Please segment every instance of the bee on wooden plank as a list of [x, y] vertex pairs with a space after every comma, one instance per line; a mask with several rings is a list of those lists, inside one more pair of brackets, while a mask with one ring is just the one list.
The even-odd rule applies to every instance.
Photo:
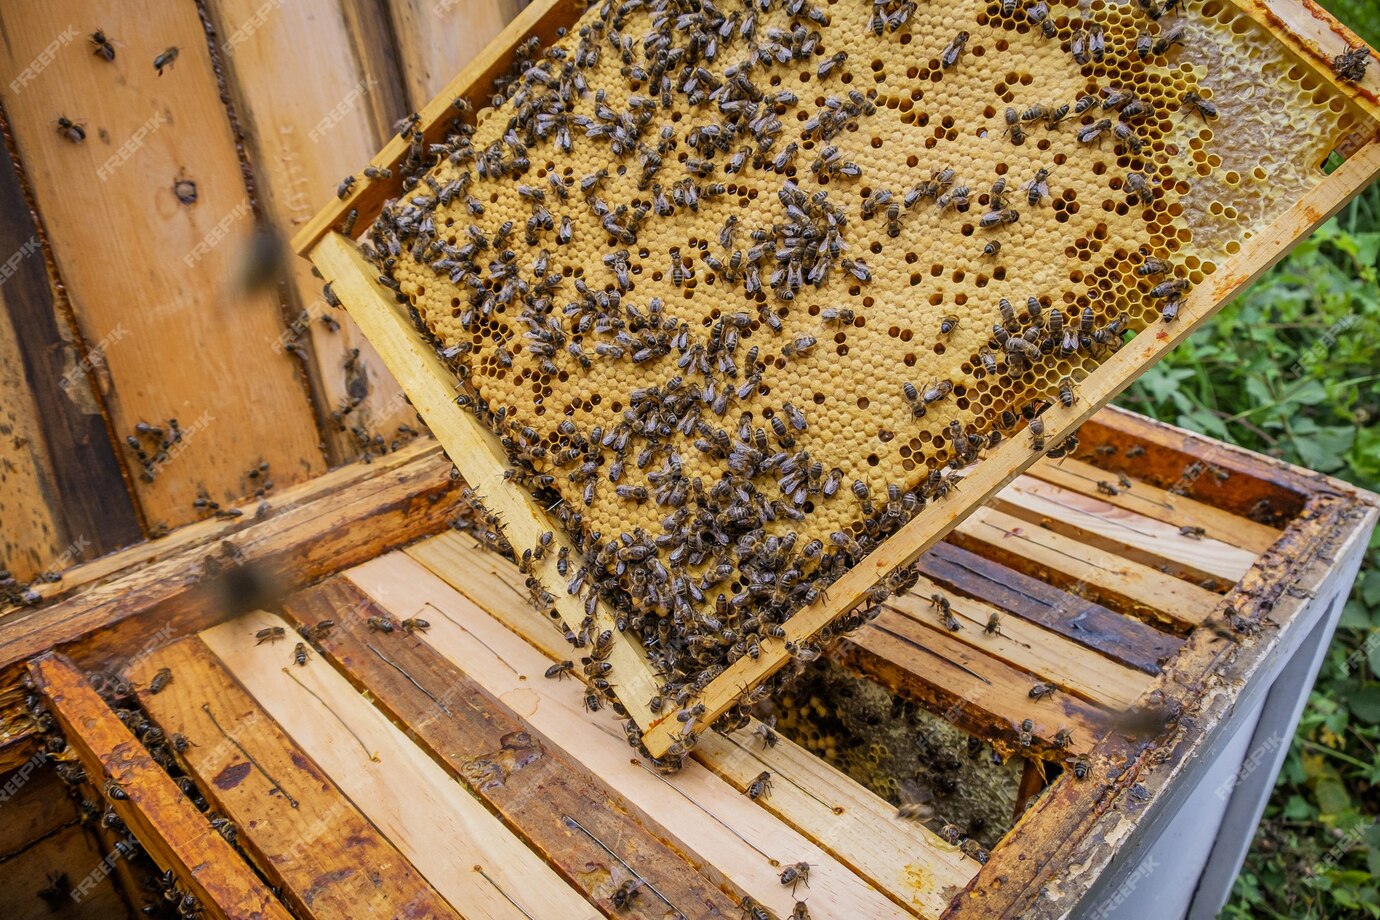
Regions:
[[60, 115], [56, 122], [58, 134], [73, 144], [82, 144], [86, 138], [86, 133], [82, 124], [71, 119], [64, 115]]
[[1056, 748], [1063, 749], [1067, 748], [1072, 742], [1072, 731], [1066, 728], [1062, 728], [1056, 732], [1052, 742]]
[[306, 644], [302, 642], [297, 642], [294, 648], [292, 658], [294, 665], [299, 666], [305, 666], [308, 661], [308, 650]]
[[1058, 688], [1053, 684], [1048, 682], [1037, 682], [1030, 690], [1028, 696], [1032, 699], [1037, 700], [1052, 697]]
[[106, 797], [112, 800], [125, 800], [129, 798], [121, 784], [112, 779], [108, 779], [104, 785], [103, 789]]
[[1112, 496], [1116, 496], [1121, 493], [1117, 486], [1105, 480], [1100, 480], [1096, 483], [1097, 491], [1101, 494]]
[[746, 789], [744, 793], [748, 798], [755, 801], [765, 796], [770, 794], [772, 787], [772, 780], [770, 771], [764, 770], [753, 779]]
[[1018, 731], [1018, 741], [1021, 747], [1028, 748], [1033, 742], [1033, 720], [1028, 718], [1021, 721]]
[[154, 58], [153, 65], [161, 78], [165, 68], [171, 68], [178, 56], [180, 52], [179, 48], [175, 46], [170, 46]]
[[1193, 525], [1184, 525], [1179, 528], [1180, 535], [1194, 539], [1201, 539], [1206, 535], [1206, 531], [1204, 527]]
[[1363, 45], [1352, 48], [1332, 59], [1331, 66], [1338, 79], [1344, 82], [1357, 83], [1364, 79], [1370, 60], [1369, 50]]
[[266, 642], [271, 643], [284, 639], [286, 633], [284, 628], [279, 626], [273, 627], [266, 627], [255, 632], [256, 645], [260, 645]]
[[988, 851], [977, 841], [971, 838], [965, 838], [960, 845], [960, 852], [965, 856], [974, 859], [980, 864], [984, 865], [988, 862], [989, 856]]
[[394, 632], [396, 624], [392, 617], [388, 616], [373, 616], [366, 619], [366, 624], [370, 630], [381, 632], [386, 634]]
[[640, 879], [631, 878], [624, 881], [610, 897], [610, 901], [616, 910], [626, 910], [630, 909], [635, 898], [639, 895], [642, 883]]
[[808, 889], [809, 885], [808, 879], [811, 867], [809, 863], [802, 861], [786, 866], [780, 874], [781, 885], [790, 885], [794, 896], [796, 887], [803, 883]]
[[93, 48], [93, 54], [100, 57], [108, 62], [114, 62], [116, 55], [115, 47], [106, 35], [103, 29], [98, 29], [89, 35], [89, 41]]
[[751, 897], [745, 896], [739, 904], [744, 920], [772, 920], [771, 914], [759, 903]]
[[1089, 760], [1083, 756], [1078, 756], [1065, 759], [1065, 763], [1068, 764], [1076, 778], [1081, 781], [1086, 779], [1090, 771], [1091, 767]]
[[150, 694], [157, 694], [167, 687], [172, 682], [173, 676], [171, 668], [165, 667], [157, 671], [150, 682], [149, 689]]
[[411, 634], [415, 631], [425, 633], [430, 629], [431, 624], [427, 620], [417, 617], [412, 617], [403, 620], [400, 624], [401, 630], [407, 634]]
[[993, 611], [989, 616], [984, 629], [984, 634], [991, 636], [994, 635], [998, 636], [1002, 635], [1000, 623], [1001, 617], [998, 612]]
[[796, 901], [791, 914], [791, 920], [810, 920], [810, 916], [806, 902], [802, 901]]
[[1028, 426], [1033, 449], [1037, 451], [1044, 451], [1046, 443], [1046, 433], [1044, 424], [1041, 418], [1037, 417], [1031, 419]]

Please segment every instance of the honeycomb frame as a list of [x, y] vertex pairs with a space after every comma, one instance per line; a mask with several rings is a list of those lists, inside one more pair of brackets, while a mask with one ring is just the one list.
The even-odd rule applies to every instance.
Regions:
[[[1371, 144], [1355, 154], [1332, 176], [1317, 183], [1252, 241], [1223, 261], [1222, 272], [1206, 277], [1183, 300], [1178, 320], [1152, 336], [1139, 336], [1106, 360], [1082, 382], [1077, 403], [1067, 407], [1056, 402], [1042, 414], [1048, 443], [1055, 443], [1168, 348], [1188, 334], [1235, 290], [1270, 264], [1294, 239], [1318, 223], [1360, 187], [1375, 171], [1375, 146]], [[805, 642], [863, 599], [878, 580], [910, 561], [951, 527], [966, 511], [1016, 475], [1038, 456], [1025, 436], [999, 443], [967, 476], [962, 490], [913, 520], [828, 587], [827, 595], [783, 623], [787, 641]], [[754, 686], [789, 659], [781, 643], [765, 640], [759, 658], [740, 658], [695, 697], [706, 706], [706, 722], [726, 710], [739, 693]], [[554, 19], [571, 20], [571, 4], [534, 4], [499, 41], [510, 48], [541, 22], [550, 33]], [[668, 748], [677, 723], [664, 717], [659, 722], [629, 696], [622, 701], [645, 733], [643, 742], [655, 756]], [[464, 454], [441, 433], [448, 427], [423, 409], [423, 413], [473, 486], [471, 470], [461, 459]], [[1361, 136], [1374, 132], [1372, 107], [1357, 101], [1355, 90], [1337, 90], [1326, 74], [1311, 68], [1318, 83], [1346, 95], [1366, 112], [1369, 131], [1356, 129]], [[347, 296], [338, 282], [335, 291], [352, 311], [379, 309], [376, 290], [372, 305]], [[491, 509], [493, 491], [517, 491], [498, 482], [475, 488]], [[438, 124], [450, 117], [442, 114], [453, 96], [450, 90], [430, 108]], [[564, 593], [551, 571], [539, 576], [557, 599]], [[396, 164], [401, 157], [397, 150], [382, 153], [378, 161]], [[416, 375], [395, 366], [394, 371], [410, 393], [409, 378]], [[344, 279], [345, 271], [337, 264], [334, 271], [321, 268], [330, 280]], [[633, 674], [620, 665], [620, 686], [626, 688]], [[481, 64], [493, 73], [500, 54]], [[514, 546], [534, 545], [533, 536], [513, 542]], [[458, 82], [476, 80], [473, 66]], [[635, 678], [646, 689], [642, 675]], [[1219, 10], [1232, 5], [1217, 3]]]

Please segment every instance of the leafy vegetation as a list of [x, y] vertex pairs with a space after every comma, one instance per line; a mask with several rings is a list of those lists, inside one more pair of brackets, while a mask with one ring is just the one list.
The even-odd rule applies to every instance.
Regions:
[[[1335, 217], [1129, 390], [1119, 401], [1128, 408], [1335, 476], [1373, 491], [1380, 488], [1380, 187], [1376, 184]], [[1380, 536], [1373, 537], [1360, 579], [1347, 604], [1251, 850], [1222, 917], [1297, 919], [1380, 918], [1380, 605]], [[1373, 45], [1380, 43], [1380, 6], [1372, 0], [1324, 0], [1328, 6]]]

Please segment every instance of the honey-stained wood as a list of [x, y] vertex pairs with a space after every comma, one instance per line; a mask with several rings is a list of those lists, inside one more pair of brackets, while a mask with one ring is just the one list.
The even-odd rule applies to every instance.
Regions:
[[[1367, 504], [1322, 494], [1310, 500], [1295, 523], [1222, 602], [1253, 613], [1257, 604], [1268, 603], [1269, 625], [1253, 636], [1212, 629], [1197, 629], [1158, 681], [1159, 691], [1134, 728], [1108, 733], [1089, 755], [1088, 778], [1080, 782], [1067, 772], [1043, 795], [991, 855], [990, 862], [943, 916], [945, 920], [1000, 917], [1046, 920], [1066, 916], [1111, 858], [1129, 828], [1121, 827], [1133, 813], [1142, 821], [1190, 758], [1206, 755], [1240, 703], [1240, 688], [1249, 685], [1286, 639], [1296, 642], [1304, 627], [1295, 616], [1308, 600], [1286, 592], [1288, 586], [1327, 596], [1340, 590], [1338, 570], [1316, 558], [1319, 547], [1330, 546], [1337, 560], [1355, 558], [1378, 518], [1373, 495]], [[1072, 878], [1066, 868], [1078, 864], [1082, 870]]]
[[[536, 547], [542, 534], [554, 535], [549, 550], [532, 564], [532, 574], [553, 597], [551, 604], [571, 631], [577, 631], [586, 614], [584, 600], [566, 591], [567, 580], [557, 572], [558, 553], [564, 548], [574, 559], [579, 556], [556, 517], [534, 500], [529, 492], [504, 477], [511, 465], [498, 437], [471, 412], [462, 410], [454, 402], [453, 376], [393, 301], [393, 295], [375, 280], [371, 269], [351, 240], [333, 232], [313, 249], [313, 259], [385, 361], [485, 509], [496, 516], [504, 536], [517, 552]], [[658, 690], [657, 679], [636, 641], [616, 628], [614, 616], [606, 603], [598, 602], [593, 613], [594, 631], [611, 630], [614, 638], [610, 661], [619, 673], [617, 696], [639, 725], [648, 726], [654, 718], [646, 704]]]
[[[40, 608], [15, 610], [0, 620], [0, 669], [52, 648], [66, 649], [89, 668], [125, 664], [126, 657], [150, 650], [232, 614], [235, 606], [259, 599], [266, 602], [324, 576], [445, 528], [460, 508], [459, 484], [449, 478], [450, 464], [434, 445], [418, 444], [380, 464], [345, 467], [275, 496], [261, 519], [253, 512], [229, 530], [214, 530], [164, 556], [155, 543], [133, 549], [112, 572], [107, 561], [96, 564], [105, 573], [71, 598]], [[246, 578], [230, 582], [215, 577], [247, 565], [263, 590], [254, 595]], [[222, 586], [241, 586], [232, 592]]]
[[493, 38], [527, 6], [527, 0], [396, 0], [388, 6], [408, 97], [412, 110], [419, 110], [445, 88], [456, 72], [483, 53]]
[[[1149, 676], [1018, 616], [1005, 616], [995, 607], [979, 600], [949, 595], [940, 585], [921, 576], [909, 593], [885, 601], [887, 609], [903, 614], [927, 629], [940, 631], [980, 652], [1004, 662], [1030, 676], [1029, 681], [1048, 681], [1089, 701], [1114, 710], [1129, 708], [1151, 684]], [[937, 594], [946, 601], [959, 630], [950, 630], [932, 597]], [[993, 614], [998, 616], [997, 628], [989, 632], [988, 625]]]
[[[10, 0], [0, 3], [0, 22], [7, 40], [0, 48], [0, 96], [70, 305], [86, 343], [110, 343], [104, 350], [111, 426], [128, 463], [135, 456], [123, 444], [139, 422], [162, 426], [175, 417], [184, 433], [152, 483], [133, 477], [144, 518], [174, 526], [202, 516], [193, 503], [201, 489], [223, 504], [252, 491], [245, 473], [260, 461], [270, 462], [276, 483], [286, 487], [326, 468], [306, 389], [290, 354], [273, 352], [285, 326], [275, 291], [250, 291], [240, 283], [255, 217], [197, 7], [171, 0], [60, 0], [39, 4]], [[114, 63], [93, 54], [86, 33], [98, 27], [118, 43]], [[77, 144], [55, 130], [59, 115], [83, 124], [87, 138]], [[180, 203], [173, 187], [180, 178], [195, 183], [195, 202]], [[159, 75], [152, 62], [172, 46], [178, 49], [177, 59]]]
[[17, 853], [8, 854], [0, 868], [0, 915], [9, 920], [48, 920], [63, 916], [111, 918], [128, 916], [128, 908], [117, 891], [112, 876], [101, 869], [107, 865], [116, 865], [124, 860], [112, 855], [112, 851], [98, 846], [96, 839], [79, 826], [72, 825], [59, 830]]
[[1181, 571], [1193, 577], [1211, 576], [1231, 584], [1239, 579], [1259, 554], [1238, 548], [1217, 539], [1209, 532], [1198, 537], [1182, 534], [1179, 525], [1163, 522], [1112, 504], [1098, 497], [1068, 490], [1041, 480], [1027, 478], [1016, 482], [995, 497], [992, 506], [996, 509], [1127, 556], [1148, 565]]
[[[59, 724], [90, 778], [100, 783], [108, 801], [160, 867], [174, 869], [182, 886], [197, 896], [208, 915], [215, 917], [290, 920], [290, 914], [221, 835], [210, 828], [208, 821], [105, 704], [78, 669], [64, 657], [50, 653], [35, 659], [29, 667], [36, 687]], [[120, 797], [111, 796], [109, 782], [123, 791]]]
[[6, 863], [9, 857], [42, 838], [53, 835], [63, 828], [77, 822], [78, 814], [68, 795], [66, 787], [43, 753], [35, 753], [29, 761], [15, 769], [0, 773], [0, 808], [6, 818], [0, 822], [0, 865]]
[[[1047, 459], [1034, 464], [1028, 473], [1028, 477], [1050, 483], [1063, 489], [1092, 495], [1103, 502], [1176, 527], [1201, 527], [1214, 539], [1257, 555], [1269, 548], [1279, 536], [1280, 530], [1133, 479], [1129, 487], [1122, 487], [1115, 474], [1080, 460], [1069, 457], [1056, 461]], [[1098, 486], [1111, 487], [1115, 495], [1103, 490]]]
[[[1004, 744], [1008, 749], [1055, 759], [1088, 751], [1107, 732], [1113, 718], [1104, 710], [1069, 694], [1056, 691], [1053, 696], [1036, 701], [1028, 693], [1039, 680], [945, 634], [934, 631], [893, 610], [884, 609], [868, 627], [846, 635], [832, 652], [845, 667], [867, 676], [896, 693], [916, 701], [964, 731]], [[1031, 745], [1020, 745], [1020, 725], [1027, 719], [1032, 720]], [[1073, 733], [1066, 752], [1057, 748], [1054, 738], [1062, 729]]]
[[[1071, 634], [1113, 656], [1137, 655], [1141, 643], [1116, 637], [1126, 629], [1148, 639], [1157, 631], [1109, 614], [1108, 607], [1183, 632], [1205, 619], [1217, 605], [1220, 596], [1198, 585], [1119, 555], [987, 507], [978, 509], [949, 536], [949, 546], [969, 551], [956, 576], [962, 578], [962, 565], [982, 570], [999, 563], [1026, 576], [1021, 582], [1039, 595], [1060, 589], [1088, 602], [1083, 608], [1089, 613], [1072, 623], [1061, 617], [1050, 628], [1070, 630]], [[1001, 578], [984, 577], [993, 590], [1008, 595], [1013, 588]], [[939, 543], [931, 552], [944, 558], [958, 556]], [[984, 558], [992, 561], [982, 565], [969, 565]], [[1160, 655], [1156, 654], [1147, 661], [1151, 665]], [[1143, 654], [1141, 667], [1147, 664]]]
[[782, 867], [801, 860], [812, 864], [807, 902], [819, 916], [886, 918], [909, 916], [900, 907], [814, 843], [787, 826], [698, 763], [688, 759], [685, 768], [671, 777], [659, 777], [629, 750], [616, 721], [605, 711], [585, 713], [577, 683], [548, 681], [541, 677], [550, 660], [404, 553], [396, 553], [348, 570], [347, 577], [397, 617], [426, 606], [432, 626], [422, 640], [459, 665], [486, 689], [515, 710], [536, 732], [615, 786], [644, 819], [674, 829], [687, 851], [708, 855], [735, 886], [780, 916], [788, 917], [795, 902], [778, 878]]
[[99, 394], [92, 386], [102, 348], [84, 354], [50, 281], [44, 239], [32, 215], [11, 158], [0, 155], [0, 253], [4, 253], [0, 287], [0, 519], [6, 523], [0, 538], [0, 562], [17, 580], [28, 581], [42, 573], [61, 570], [139, 539], [140, 531], [134, 507], [106, 431]]
[[[427, 143], [439, 141], [447, 132], [450, 121], [460, 114], [451, 103], [457, 98], [467, 97], [476, 109], [486, 102], [494, 80], [511, 64], [517, 46], [529, 36], [536, 35], [543, 45], [551, 43], [559, 29], [572, 25], [587, 7], [581, 0], [536, 0], [523, 10], [434, 97], [418, 109], [419, 126]], [[394, 172], [391, 178], [361, 179], [343, 199], [331, 202], [306, 224], [292, 240], [292, 247], [299, 255], [308, 256], [319, 241], [333, 229], [338, 229], [349, 212], [358, 211], [355, 233], [360, 233], [378, 216], [385, 201], [402, 194], [402, 180], [396, 169], [408, 151], [410, 142], [395, 134], [374, 157], [371, 165]]]
[[[190, 636], [139, 660], [125, 675], [138, 687], [140, 704], [167, 734], [180, 733], [189, 743], [180, 758], [216, 811], [236, 823], [238, 838], [268, 879], [300, 916], [323, 919], [359, 916], [458, 919], [458, 915], [313, 762], [223, 668], [201, 640]], [[173, 680], [155, 695], [148, 686], [161, 668], [170, 668]]]
[[[617, 789], [539, 735], [510, 708], [428, 644], [399, 630], [387, 635], [366, 626], [368, 618], [391, 615], [345, 578], [337, 577], [296, 595], [285, 605], [288, 617], [310, 628], [328, 619], [336, 624], [317, 645], [352, 683], [368, 695], [423, 748], [518, 833], [570, 883], [607, 914], [660, 920], [673, 908], [688, 917], [717, 912], [732, 917], [738, 900], [722, 893], [710, 852], [687, 860], [684, 847], [663, 842], [676, 840], [677, 828], [643, 824]], [[620, 911], [611, 898], [629, 879], [646, 883], [627, 909]], [[438, 617], [426, 608], [419, 613], [430, 622]]]
[[256, 611], [199, 634], [226, 668], [296, 743], [311, 754], [320, 768], [443, 896], [472, 920], [522, 920], [538, 916], [592, 920], [600, 915], [583, 898], [363, 696], [327, 662], [311, 651], [306, 666], [293, 664], [293, 642], [256, 646], [254, 636], [259, 629], [277, 626], [293, 631], [284, 619]]
[[[206, 6], [217, 27], [218, 49], [255, 168], [255, 186], [266, 215], [287, 239], [333, 197], [345, 176], [358, 174], [392, 131], [392, 122], [404, 114], [398, 106], [385, 114], [369, 103], [378, 94], [398, 102], [392, 74], [356, 56], [350, 19], [339, 0], [299, 0], [265, 5], [261, 0], [212, 0]], [[321, 424], [333, 461], [355, 458], [361, 448], [350, 429], [357, 426], [392, 442], [400, 424], [416, 427], [415, 415], [374, 350], [349, 317], [325, 301], [321, 279], [313, 277], [309, 262], [290, 260], [292, 333], [274, 345], [279, 352], [294, 341], [302, 343], [313, 358], [306, 364]], [[340, 423], [330, 413], [350, 410]], [[322, 320], [339, 323], [335, 329]]]

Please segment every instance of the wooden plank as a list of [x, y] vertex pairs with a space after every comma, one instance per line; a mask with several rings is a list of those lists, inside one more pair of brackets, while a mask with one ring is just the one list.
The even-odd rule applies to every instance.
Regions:
[[30, 208], [13, 161], [5, 155], [0, 158], [0, 248], [4, 264], [0, 294], [0, 460], [0, 518], [7, 523], [0, 541], [0, 561], [21, 581], [29, 581], [44, 571], [64, 569], [139, 539], [141, 533], [134, 506], [106, 430], [100, 395], [91, 383], [100, 370], [103, 351], [118, 347], [123, 335], [85, 349], [73, 329], [50, 280], [44, 236]]
[[[213, 0], [206, 6], [218, 29], [219, 42], [239, 120], [255, 166], [255, 181], [265, 215], [289, 238], [334, 196], [343, 177], [358, 173], [391, 132], [390, 121], [403, 113], [395, 109], [386, 120], [364, 100], [377, 91], [388, 91], [379, 81], [388, 77], [351, 54], [350, 23], [338, 0], [303, 0], [265, 5], [264, 0]], [[279, 353], [294, 340], [305, 344], [314, 358], [306, 366], [318, 407], [318, 419], [335, 463], [353, 459], [361, 452], [359, 442], [349, 428], [357, 426], [393, 441], [399, 424], [415, 425], [415, 415], [376, 353], [353, 321], [325, 302], [320, 279], [313, 277], [309, 263], [291, 260], [291, 315], [300, 318], [289, 329], [301, 335], [273, 343]], [[337, 424], [330, 413], [354, 406], [344, 424]], [[320, 321], [324, 317], [340, 322], [335, 331]]]
[[[451, 102], [458, 97], [469, 97], [477, 108], [486, 101], [494, 79], [508, 67], [518, 44], [531, 35], [537, 35], [543, 45], [551, 43], [559, 29], [572, 25], [587, 8], [582, 0], [537, 0], [523, 10], [433, 98], [416, 111], [427, 143], [439, 141], [447, 131], [449, 122], [458, 115]], [[371, 161], [373, 166], [393, 171], [393, 178], [361, 179], [343, 199], [331, 202], [298, 232], [290, 244], [299, 255], [310, 256], [312, 250], [327, 233], [339, 227], [349, 211], [359, 211], [356, 233], [360, 233], [378, 216], [385, 201], [402, 194], [402, 181], [397, 168], [409, 150], [410, 142], [395, 134]]]
[[[201, 640], [189, 636], [137, 662], [125, 675], [139, 690], [140, 703], [166, 734], [181, 733], [190, 743], [179, 758], [217, 811], [236, 823], [239, 841], [273, 885], [300, 916], [317, 918], [362, 916], [458, 918], [457, 914], [310, 759], [224, 669]], [[157, 695], [147, 689], [156, 672], [169, 667], [173, 680]]]
[[[1276, 222], [1248, 241], [1224, 271], [1218, 272], [1186, 294], [1177, 321], [1140, 334], [1112, 355], [1083, 382], [1080, 401], [1069, 407], [1054, 404], [1042, 414], [1049, 444], [1055, 445], [1174, 346], [1198, 328], [1225, 302], [1275, 263], [1296, 239], [1319, 226], [1380, 172], [1380, 143], [1370, 143], [1298, 200]], [[1005, 440], [965, 476], [962, 493], [916, 517], [822, 592], [818, 600], [786, 620], [784, 640], [764, 642], [760, 657], [743, 657], [730, 666], [689, 703], [704, 706], [707, 720], [722, 714], [744, 693], [762, 682], [791, 659], [786, 644], [805, 642], [862, 600], [874, 585], [896, 569], [909, 564], [944, 535], [973, 508], [991, 498], [1040, 456], [1023, 436]], [[675, 720], [665, 717], [645, 730], [644, 743], [655, 756], [666, 751], [677, 728]]]
[[533, 729], [611, 783], [649, 820], [674, 829], [692, 852], [713, 854], [713, 862], [740, 889], [780, 916], [789, 916], [795, 901], [778, 879], [783, 866], [803, 860], [812, 865], [807, 899], [812, 913], [825, 917], [904, 917], [910, 915], [836, 859], [691, 759], [674, 778], [662, 778], [636, 758], [630, 758], [621, 732], [612, 725], [607, 713], [585, 713], [574, 689], [539, 677], [550, 662], [523, 640], [405, 554], [391, 554], [347, 571], [346, 576], [396, 616], [408, 615], [428, 605], [432, 627], [423, 640], [463, 669], [495, 696], [521, 714]]
[[[511, 465], [498, 438], [473, 413], [461, 410], [454, 404], [453, 374], [419, 337], [410, 320], [396, 307], [392, 294], [374, 280], [374, 274], [352, 241], [334, 232], [313, 249], [313, 260], [378, 350], [479, 501], [498, 519], [504, 536], [517, 551], [537, 547], [542, 533], [555, 535], [543, 558], [532, 563], [532, 574], [553, 598], [551, 605], [573, 633], [578, 630], [585, 616], [584, 600], [566, 591], [566, 581], [556, 570], [559, 551], [564, 547], [574, 559], [579, 557], [557, 519], [537, 503], [524, 488], [504, 478]], [[595, 631], [611, 630], [614, 637], [610, 660], [617, 672], [618, 699], [640, 726], [648, 726], [654, 718], [646, 703], [659, 691], [658, 681], [636, 640], [620, 631], [607, 604], [599, 602], [593, 613]]]
[[78, 814], [65, 786], [47, 760], [46, 754], [40, 752], [16, 769], [0, 774], [0, 806], [6, 818], [0, 822], [0, 864], [7, 862], [9, 857], [39, 840], [77, 822]]
[[417, 111], [443, 91], [455, 73], [485, 51], [491, 40], [527, 6], [527, 0], [396, 0], [388, 6], [411, 109]]
[[[764, 769], [783, 779], [764, 806], [878, 886], [923, 914], [936, 914], [949, 900], [952, 887], [965, 885], [974, 868], [923, 827], [894, 821], [894, 809], [874, 794], [805, 750], [782, 737], [774, 748], [763, 749], [757, 741], [743, 740], [743, 731], [729, 737], [705, 732], [692, 756], [741, 791]], [[520, 577], [513, 562], [476, 546], [463, 534], [447, 533], [413, 544], [404, 551], [542, 653], [548, 661], [558, 661], [570, 652], [563, 638], [535, 611], [515, 596]], [[840, 821], [850, 814], [874, 827], [887, 826], [887, 835], [839, 834]]]
[[[98, 848], [94, 839], [78, 826], [70, 825], [6, 860], [3, 865], [4, 884], [0, 884], [0, 915], [9, 920], [51, 920], [55, 916], [74, 916], [107, 918], [128, 916], [128, 909], [115, 887], [113, 880], [101, 867], [121, 862], [120, 858]], [[84, 890], [76, 887], [85, 883]]]
[[[1057, 461], [1046, 459], [1032, 465], [1027, 477], [1050, 483], [1064, 489], [1091, 495], [1108, 504], [1175, 526], [1200, 526], [1213, 538], [1257, 555], [1269, 548], [1281, 533], [1277, 529], [1133, 479], [1129, 488], [1120, 488], [1116, 474], [1067, 456]], [[1109, 495], [1097, 489], [1100, 482], [1118, 489], [1116, 495]]]
[[[63, 602], [14, 612], [0, 620], [0, 668], [6, 668], [53, 647], [70, 651], [87, 667], [125, 666], [128, 659], [228, 616], [236, 606], [254, 600], [268, 601], [345, 567], [442, 529], [461, 508], [459, 483], [450, 480], [450, 463], [434, 446], [418, 445], [397, 455], [397, 465], [357, 465], [332, 472], [278, 496], [262, 518], [247, 519], [228, 531], [215, 531], [210, 543], [195, 543], [163, 556], [155, 546], [132, 549], [113, 574]], [[255, 578], [239, 581], [234, 592], [212, 574], [238, 568], [237, 558], [250, 565]], [[256, 599], [243, 590], [253, 585], [262, 589]]]
[[[1026, 689], [1037, 680], [1050, 681], [1064, 690], [1109, 709], [1122, 710], [1129, 708], [1151, 685], [1150, 676], [1121, 664], [1071, 640], [1020, 617], [1004, 616], [996, 607], [978, 600], [949, 594], [942, 586], [922, 576], [908, 594], [892, 598], [885, 602], [887, 609], [903, 614], [924, 627], [947, 635], [1028, 675], [1022, 686]], [[935, 593], [946, 599], [955, 618], [963, 627], [957, 631], [949, 631], [930, 599]], [[997, 633], [986, 633], [989, 617], [995, 613], [1000, 618]]]
[[208, 822], [162, 768], [158, 766], [68, 659], [50, 652], [34, 660], [29, 667], [37, 690], [44, 698], [92, 781], [115, 783], [124, 795], [113, 799], [106, 790], [108, 801], [160, 867], [173, 869], [184, 886], [197, 896], [206, 912], [214, 917], [290, 920], [291, 916], [235, 851]]
[[[1185, 632], [1203, 621], [1213, 610], [1221, 598], [1211, 591], [1138, 562], [990, 508], [979, 508], [950, 535], [949, 543], [979, 557], [989, 559], [1073, 595], [1109, 607], [1153, 623], [1162, 623]], [[1107, 620], [1098, 609], [1097, 617], [1111, 633], [1096, 628], [1084, 640], [1136, 627]], [[1084, 636], [1090, 624], [1086, 615], [1073, 624], [1076, 635]], [[1119, 654], [1123, 644], [1114, 639], [1109, 645], [1099, 647], [1109, 654]], [[938, 544], [931, 552], [939, 551], [945, 544]]]
[[[261, 461], [269, 462], [280, 487], [321, 472], [325, 466], [307, 396], [290, 355], [272, 353], [285, 325], [274, 292], [247, 293], [234, 281], [256, 222], [197, 7], [163, 0], [133, 2], [64, 0], [38, 5], [9, 0], [0, 4], [7, 39], [0, 51], [0, 94], [70, 303], [85, 341], [100, 343], [123, 329], [129, 333], [105, 352], [111, 424], [121, 446], [140, 421], [159, 426], [176, 417], [184, 433], [154, 482], [134, 481], [145, 518], [174, 526], [201, 516], [192, 503], [202, 489], [223, 504], [251, 492], [245, 472]], [[98, 23], [119, 43], [113, 64], [93, 55], [80, 24]], [[75, 144], [54, 130], [59, 113], [85, 123], [86, 142]], [[196, 183], [196, 203], [180, 204], [172, 189], [179, 176]], [[180, 49], [176, 63], [160, 77], [151, 62], [170, 46]], [[49, 64], [49, 44], [59, 45]]]
[[[328, 618], [337, 624], [316, 644], [348, 680], [408, 731], [408, 735], [494, 812], [576, 888], [605, 913], [660, 920], [672, 908], [687, 917], [704, 912], [733, 916], [739, 896], [730, 899], [719, 887], [728, 885], [704, 855], [692, 854], [677, 839], [676, 828], [640, 821], [634, 808], [602, 778], [555, 747], [461, 669], [419, 639], [398, 631], [388, 636], [368, 629], [367, 618], [390, 614], [344, 577], [338, 577], [293, 596], [285, 606], [289, 618], [311, 627]], [[641, 893], [623, 910], [611, 898], [630, 879], [642, 882]]]
[[[1069, 754], [1085, 753], [1109, 730], [1112, 723], [1109, 713], [1068, 694], [1057, 693], [1051, 698], [1036, 701], [1028, 695], [1035, 682], [1034, 678], [945, 634], [930, 630], [904, 615], [885, 608], [869, 627], [850, 634], [840, 641], [834, 653], [845, 667], [867, 676], [891, 690], [916, 701], [959, 728], [1012, 752], [1060, 760]], [[1019, 745], [1019, 727], [1025, 719], [1033, 721], [1031, 746]], [[1073, 732], [1067, 750], [1058, 749], [1053, 740], [1060, 730]]]
[[259, 705], [303, 748], [312, 754], [321, 769], [449, 902], [460, 907], [467, 918], [514, 920], [547, 917], [595, 918], [598, 913], [574, 890], [347, 682], [330, 664], [312, 655], [305, 667], [292, 666], [289, 644], [255, 646], [254, 632], [274, 625], [292, 631], [285, 620], [259, 610], [199, 634], [239, 683], [250, 689]]

